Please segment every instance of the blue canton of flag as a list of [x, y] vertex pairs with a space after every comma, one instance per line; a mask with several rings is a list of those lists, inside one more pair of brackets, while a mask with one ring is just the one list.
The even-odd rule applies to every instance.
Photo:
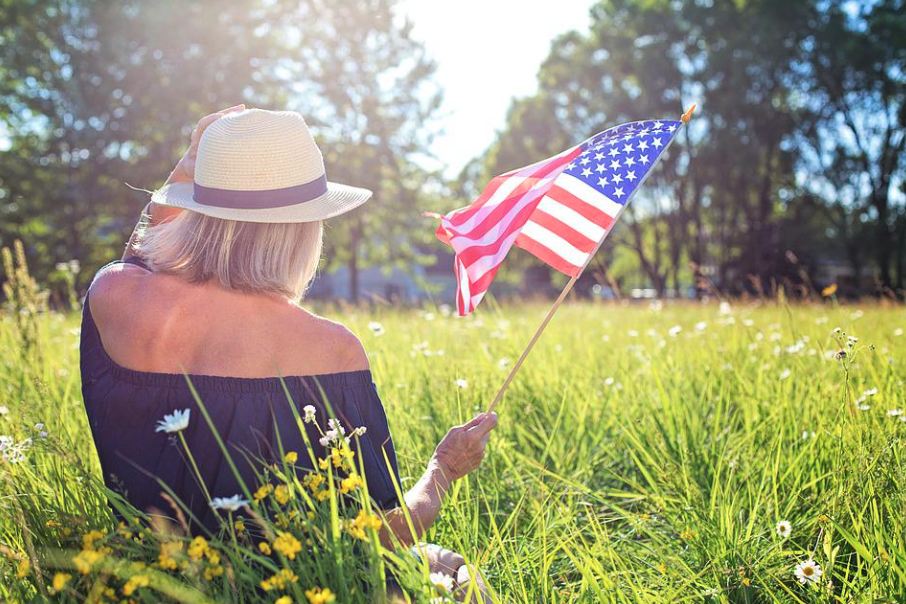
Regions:
[[612, 128], [593, 137], [581, 145], [582, 151], [578, 157], [567, 165], [565, 173], [576, 177], [623, 206], [641, 185], [663, 152], [667, 149], [682, 124], [680, 120], [649, 120], [625, 124]]

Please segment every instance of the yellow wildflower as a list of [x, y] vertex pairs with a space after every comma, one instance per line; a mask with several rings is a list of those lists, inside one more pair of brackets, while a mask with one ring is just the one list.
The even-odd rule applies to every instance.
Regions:
[[656, 567], [662, 574], [666, 574], [667, 570], [667, 566], [663, 563], [659, 563]]
[[72, 577], [72, 575], [67, 573], [56, 573], [53, 578], [53, 589], [58, 592], [64, 589], [67, 584]]
[[283, 569], [269, 578], [264, 580], [259, 584], [264, 591], [269, 591], [273, 589], [285, 590], [287, 583], [295, 583], [298, 581], [298, 577], [289, 569]]
[[379, 530], [382, 526], [382, 521], [375, 515], [367, 513], [365, 510], [361, 510], [355, 519], [347, 522], [346, 526], [347, 530], [352, 536], [362, 540], [367, 540], [366, 529]]
[[149, 578], [145, 575], [134, 575], [127, 580], [122, 589], [122, 593], [127, 596], [131, 596], [133, 592], [141, 587], [145, 587], [149, 585]]
[[87, 534], [83, 535], [83, 549], [90, 549], [94, 548], [95, 542], [103, 538], [104, 534], [100, 531], [96, 530], [90, 530]]
[[258, 547], [261, 552], [266, 555], [270, 555], [272, 551], [269, 544], [266, 542], [260, 542]]
[[49, 520], [45, 522], [45, 527], [48, 528], [58, 528], [62, 526], [59, 522], [53, 520]]
[[284, 595], [276, 600], [274, 604], [292, 604], [292, 599], [288, 596]]
[[193, 539], [190, 543], [187, 552], [190, 558], [197, 561], [202, 559], [209, 549], [208, 543], [204, 537], [198, 536]]
[[751, 585], [751, 580], [747, 577], [742, 579], [742, 585], [743, 585], [747, 587]]
[[324, 588], [316, 587], [312, 589], [306, 590], [305, 594], [308, 599], [310, 604], [329, 604], [335, 601], [335, 596], [329, 588]]
[[178, 565], [173, 556], [183, 548], [183, 543], [180, 541], [169, 542], [161, 543], [158, 565], [165, 570], [177, 570]]
[[822, 294], [824, 297], [828, 297], [832, 296], [836, 293], [837, 289], [837, 285], [838, 284], [834, 283], [822, 289]]
[[302, 548], [301, 542], [289, 533], [280, 531], [277, 538], [273, 543], [273, 549], [279, 552], [291, 560], [294, 560], [296, 553], [300, 552]]
[[285, 505], [290, 500], [290, 496], [289, 491], [286, 485], [282, 485], [277, 486], [274, 492], [274, 496], [280, 505]]
[[294, 451], [289, 451], [285, 456], [285, 461], [289, 464], [295, 464], [298, 460], [298, 453]]
[[206, 580], [210, 581], [217, 577], [221, 576], [223, 573], [223, 567], [218, 565], [219, 566], [210, 566], [205, 569], [204, 575]]
[[359, 487], [363, 486], [363, 481], [358, 475], [354, 474], [342, 480], [340, 486], [340, 492], [345, 494], [354, 490]]
[[16, 578], [23, 578], [27, 576], [30, 570], [30, 563], [28, 559], [23, 559], [17, 566]]
[[236, 531], [241, 533], [245, 530], [245, 526], [244, 521], [240, 520], [236, 520], [234, 524], [234, 527]]
[[84, 549], [71, 559], [72, 561], [78, 571], [82, 574], [88, 574], [95, 563], [103, 557], [102, 553], [93, 549]]
[[323, 458], [318, 460], [318, 464], [320, 469], [324, 470], [328, 469], [330, 462], [325, 458]]
[[693, 531], [687, 529], [687, 530], [682, 531], [680, 535], [681, 539], [688, 541], [692, 540], [696, 535], [697, 534]]
[[256, 501], [260, 501], [267, 497], [273, 490], [273, 485], [269, 484], [266, 484], [257, 489], [253, 496]]
[[314, 492], [317, 492], [321, 485], [325, 483], [325, 479], [323, 475], [319, 474], [309, 473], [304, 477], [303, 481], [303, 485], [309, 488]]

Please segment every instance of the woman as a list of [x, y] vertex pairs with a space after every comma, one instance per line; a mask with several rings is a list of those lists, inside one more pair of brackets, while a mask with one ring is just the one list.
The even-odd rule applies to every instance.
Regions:
[[[439, 444], [422, 477], [400, 502], [393, 483], [399, 469], [383, 407], [371, 378], [368, 359], [359, 340], [342, 325], [314, 315], [298, 305], [317, 268], [321, 251], [322, 221], [355, 208], [370, 198], [370, 191], [327, 182], [322, 157], [301, 116], [292, 112], [272, 112], [238, 106], [204, 117], [193, 132], [190, 146], [162, 188], [155, 193], [122, 258], [99, 271], [86, 297], [81, 340], [81, 367], [84, 401], [107, 485], [140, 509], [159, 515], [170, 508], [157, 479], [171, 488], [188, 509], [193, 521], [211, 528], [217, 523], [206, 496], [223, 497], [242, 492], [186, 382], [191, 382], [248, 486], [257, 482], [249, 459], [276, 461], [277, 437], [284, 450], [304, 451], [305, 444], [282, 386], [285, 382], [296, 408], [315, 405], [320, 425], [328, 423], [328, 405], [347, 430], [367, 428], [356, 444], [372, 497], [386, 512], [385, 528], [408, 545], [434, 523], [450, 484], [479, 466], [497, 416], [483, 414], [449, 431]], [[154, 425], [167, 414], [189, 408], [191, 420], [182, 432], [205, 484], [203, 490], [166, 431], [154, 432]], [[463, 564], [462, 556], [431, 547], [428, 561], [453, 573]], [[305, 426], [317, 456], [324, 455], [312, 424]], [[419, 535], [411, 535], [401, 506], [405, 505]]]

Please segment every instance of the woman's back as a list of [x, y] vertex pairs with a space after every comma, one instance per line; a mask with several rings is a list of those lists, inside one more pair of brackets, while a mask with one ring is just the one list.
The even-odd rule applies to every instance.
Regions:
[[367, 357], [357, 338], [343, 326], [311, 314], [284, 297], [229, 291], [215, 283], [192, 284], [172, 275], [156, 274], [133, 264], [117, 263], [100, 272], [91, 288], [92, 313], [108, 353], [118, 364], [140, 371], [257, 378], [281, 375], [313, 375], [368, 369]]
[[[390, 476], [397, 473], [395, 454], [385, 415], [360, 344], [346, 328], [309, 314], [293, 304], [264, 296], [221, 291], [219, 286], [190, 284], [128, 264], [116, 263], [102, 270], [86, 298], [81, 338], [81, 364], [83, 397], [107, 485], [138, 508], [174, 516], [160, 483], [172, 489], [198, 522], [212, 529], [217, 525], [207, 497], [247, 496], [257, 488], [262, 465], [281, 461], [287, 451], [297, 451], [300, 466], [310, 467], [305, 438], [312, 444], [316, 457], [324, 456], [320, 432], [311, 424], [304, 424], [304, 437], [295, 418], [306, 404], [315, 406], [321, 427], [335, 414], [347, 431], [362, 426], [368, 427], [358, 446], [352, 443], [364, 462], [371, 496], [384, 508], [399, 505]], [[202, 489], [179, 442], [154, 427], [168, 413], [190, 409], [190, 422], [182, 434], [205, 482]], [[236, 478], [189, 387], [190, 381], [240, 473]], [[385, 450], [392, 462], [389, 472], [383, 454]]]

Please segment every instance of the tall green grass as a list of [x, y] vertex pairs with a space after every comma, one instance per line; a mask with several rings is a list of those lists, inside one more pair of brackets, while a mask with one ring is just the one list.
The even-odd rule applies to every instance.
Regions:
[[[426, 539], [458, 551], [482, 568], [499, 602], [771, 602], [906, 602], [906, 415], [896, 413], [906, 407], [906, 315], [901, 307], [841, 306], [831, 303], [807, 306], [670, 304], [661, 306], [576, 303], [563, 306], [499, 406], [500, 424], [481, 469], [454, 485], [442, 514]], [[0, 434], [33, 441], [20, 462], [1, 464], [0, 535], [0, 599], [50, 598], [52, 578], [75, 537], [62, 537], [62, 527], [80, 536], [90, 530], [114, 531], [79, 393], [76, 314], [41, 313], [30, 354], [23, 355], [15, 320], [7, 315], [0, 323], [0, 404], [8, 410], [0, 419]], [[446, 429], [484, 409], [545, 312], [544, 305], [487, 305], [469, 319], [453, 318], [446, 307], [419, 310], [349, 309], [328, 314], [348, 324], [363, 339], [390, 420], [406, 486], [412, 484]], [[244, 588], [270, 575], [232, 547], [228, 535], [211, 542], [243, 577], [238, 588], [226, 581], [207, 593], [205, 582], [165, 590], [144, 586], [130, 596], [138, 601], [233, 601], [266, 597]], [[321, 559], [324, 585], [340, 594], [343, 573], [365, 573], [378, 559], [367, 554], [357, 570], [336, 559]], [[797, 563], [815, 561], [824, 573], [817, 583], [800, 584], [794, 573]], [[131, 549], [111, 557], [111, 564], [128, 564]], [[781, 520], [792, 525], [787, 537], [776, 532]], [[15, 577], [24, 560], [31, 561], [23, 578]]]

